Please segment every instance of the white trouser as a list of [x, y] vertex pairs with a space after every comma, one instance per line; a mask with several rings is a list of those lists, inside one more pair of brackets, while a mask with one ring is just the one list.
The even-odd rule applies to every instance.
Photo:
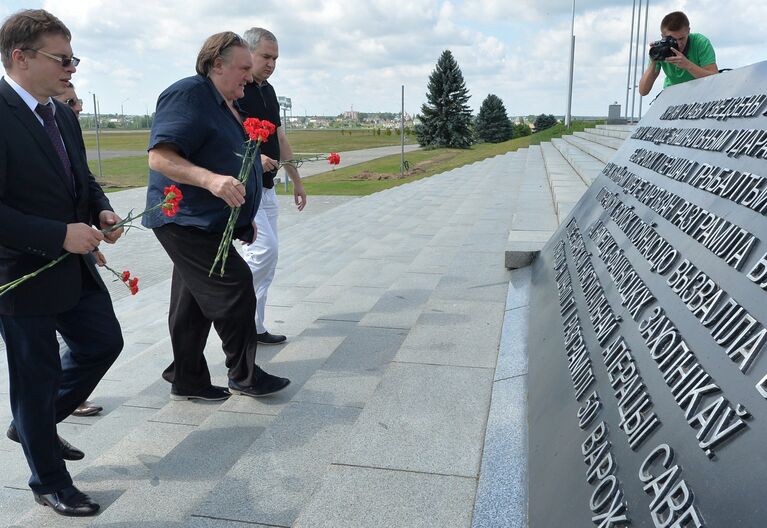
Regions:
[[254, 289], [257, 297], [256, 324], [258, 333], [266, 332], [264, 325], [264, 315], [268, 289], [274, 277], [278, 258], [278, 232], [277, 227], [279, 210], [275, 188], [269, 189], [264, 188], [260, 205], [254, 219], [257, 227], [257, 240], [244, 248], [244, 257], [252, 272]]

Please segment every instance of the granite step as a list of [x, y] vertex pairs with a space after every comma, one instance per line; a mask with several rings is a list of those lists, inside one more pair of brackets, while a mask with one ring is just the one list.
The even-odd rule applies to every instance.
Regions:
[[606, 163], [583, 151], [579, 146], [559, 138], [550, 141], [586, 183], [589, 185], [594, 181], [605, 165]]
[[570, 144], [575, 146], [584, 152], [592, 156], [605, 164], [609, 163], [614, 156], [617, 150], [614, 148], [605, 146], [581, 137], [572, 135], [564, 136], [562, 139]]
[[624, 141], [624, 139], [602, 135], [592, 132], [596, 129], [588, 129], [581, 132], [574, 132], [573, 136], [579, 137], [584, 139], [616, 150], [620, 148]]
[[558, 226], [557, 216], [548, 181], [540, 146], [532, 146], [526, 149], [520, 149], [509, 158], [509, 170], [515, 181], [516, 194], [509, 208], [513, 212], [511, 227], [507, 239], [507, 248], [505, 254], [505, 267], [512, 269], [528, 265]]
[[594, 129], [590, 129], [593, 133], [598, 134], [625, 139], [629, 137], [636, 126], [632, 124], [614, 125], [601, 124], [596, 126]]
[[552, 143], [547, 142], [540, 145], [545, 164], [549, 183], [557, 214], [558, 225], [560, 225], [589, 186], [555, 147]]

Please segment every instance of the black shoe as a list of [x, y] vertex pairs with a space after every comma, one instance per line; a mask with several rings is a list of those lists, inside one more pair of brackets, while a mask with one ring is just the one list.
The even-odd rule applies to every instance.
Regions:
[[263, 333], [257, 333], [257, 340], [259, 344], [270, 345], [277, 345], [286, 342], [287, 338], [285, 335], [278, 335], [272, 334], [267, 331]]
[[[84, 459], [84, 452], [73, 446], [61, 437], [58, 435], [63, 460], [64, 459], [74, 461]], [[9, 439], [20, 444], [20, 439], [14, 424], [12, 423], [7, 430], [6, 435]]]
[[274, 394], [286, 388], [290, 383], [289, 379], [271, 375], [263, 371], [261, 371], [258, 377], [258, 382], [252, 386], [248, 387], [239, 384], [230, 379], [229, 382], [229, 387], [232, 393], [254, 397], [260, 397]]
[[173, 400], [197, 400], [216, 401], [228, 399], [231, 395], [227, 388], [211, 385], [205, 388], [189, 390], [177, 388], [175, 384], [172, 384], [171, 389], [171, 394], [170, 398]]
[[59, 491], [47, 494], [40, 494], [34, 493], [34, 498], [37, 503], [42, 505], [51, 507], [56, 513], [66, 516], [93, 516], [99, 511], [100, 505], [94, 502], [86, 495], [73, 486], [70, 486]]

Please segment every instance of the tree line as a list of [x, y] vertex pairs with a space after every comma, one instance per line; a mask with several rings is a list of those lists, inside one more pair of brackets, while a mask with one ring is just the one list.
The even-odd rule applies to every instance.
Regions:
[[[444, 50], [438, 61], [434, 70], [430, 75], [426, 93], [427, 101], [421, 106], [420, 122], [415, 129], [417, 139], [420, 145], [427, 148], [469, 148], [472, 143], [479, 142], [497, 143], [523, 136], [530, 135], [533, 130], [525, 123], [513, 123], [509, 118], [503, 101], [496, 95], [490, 94], [485, 98], [476, 117], [472, 116], [468, 103], [470, 96], [460, 69], [450, 50]], [[534, 124], [536, 131], [544, 130], [556, 124], [557, 120], [552, 114], [542, 114], [536, 117]]]

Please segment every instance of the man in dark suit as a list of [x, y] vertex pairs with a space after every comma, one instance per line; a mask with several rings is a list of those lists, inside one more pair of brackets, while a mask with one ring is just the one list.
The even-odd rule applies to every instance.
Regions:
[[[102, 241], [113, 242], [121, 235], [121, 229], [105, 234], [95, 227], [106, 228], [120, 221], [88, 168], [82, 136], [76, 117], [61, 103], [51, 98], [64, 92], [79, 60], [72, 55], [70, 32], [62, 22], [44, 10], [24, 10], [10, 16], [0, 28], [0, 56], [7, 75], [0, 81], [0, 272], [0, 284], [4, 284], [36, 270], [67, 252], [70, 256], [0, 298], [0, 332], [6, 344], [9, 370], [10, 403], [14, 420], [7, 434], [11, 439], [21, 443], [32, 473], [29, 483], [36, 501], [64, 515], [94, 515], [100, 507], [74, 486], [63, 459], [81, 459], [84, 454], [57, 436], [56, 424], [70, 414], [87, 397], [116, 358], [124, 344], [108, 293], [94, 266], [93, 252]], [[60, 359], [56, 331], [62, 336], [69, 349]]]

